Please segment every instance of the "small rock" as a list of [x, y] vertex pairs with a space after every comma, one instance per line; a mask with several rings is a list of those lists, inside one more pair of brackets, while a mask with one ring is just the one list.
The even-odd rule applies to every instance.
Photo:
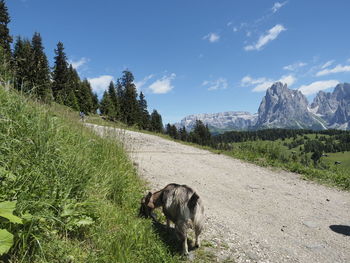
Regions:
[[331, 200], [327, 198], [326, 201], [329, 202]]
[[311, 228], [317, 228], [318, 226], [315, 222], [311, 221], [304, 221], [303, 224], [308, 227]]
[[312, 250], [319, 249], [321, 249], [325, 247], [323, 244], [314, 244], [310, 245], [306, 245], [305, 247]]
[[247, 186], [251, 189], [258, 189], [261, 187], [257, 185], [249, 185]]

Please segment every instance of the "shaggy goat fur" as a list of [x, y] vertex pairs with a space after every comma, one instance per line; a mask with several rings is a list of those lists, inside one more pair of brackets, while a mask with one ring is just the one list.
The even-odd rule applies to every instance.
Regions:
[[204, 211], [204, 207], [200, 198], [196, 192], [191, 188], [185, 185], [173, 184], [168, 185], [161, 190], [154, 193], [149, 192], [141, 201], [140, 215], [154, 218], [152, 211], [158, 207], [163, 207], [163, 212], [166, 217], [168, 227], [170, 227], [170, 220], [175, 224], [175, 229], [177, 236], [180, 240], [182, 242], [183, 254], [188, 255], [187, 236], [187, 232], [188, 228], [194, 228], [196, 240], [195, 241], [195, 246], [199, 248], [200, 244], [199, 236], [203, 228]]

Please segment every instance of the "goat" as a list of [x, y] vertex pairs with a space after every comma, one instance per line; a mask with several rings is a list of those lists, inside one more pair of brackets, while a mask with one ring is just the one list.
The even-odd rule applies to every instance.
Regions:
[[170, 220], [175, 224], [175, 231], [178, 238], [182, 243], [182, 255], [188, 255], [187, 234], [188, 228], [194, 228], [195, 234], [195, 247], [200, 247], [200, 241], [199, 236], [203, 229], [204, 213], [204, 207], [200, 198], [196, 192], [191, 188], [185, 185], [181, 185], [173, 183], [167, 185], [162, 189], [153, 193], [149, 192], [141, 201], [140, 216], [151, 217], [155, 219], [154, 215], [152, 213], [155, 208], [161, 207], [163, 208], [163, 212], [166, 218], [167, 227], [170, 228]]

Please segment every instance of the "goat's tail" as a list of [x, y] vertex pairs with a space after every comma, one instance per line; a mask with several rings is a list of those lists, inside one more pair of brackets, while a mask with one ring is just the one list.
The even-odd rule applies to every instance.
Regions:
[[203, 226], [204, 208], [202, 204], [202, 202], [197, 193], [194, 192], [189, 201], [188, 204], [194, 225], [195, 229], [197, 229], [196, 232], [198, 231], [200, 233]]
[[188, 207], [190, 210], [190, 211], [192, 215], [194, 211], [196, 206], [197, 206], [197, 203], [199, 198], [198, 193], [197, 195], [195, 191], [188, 202]]

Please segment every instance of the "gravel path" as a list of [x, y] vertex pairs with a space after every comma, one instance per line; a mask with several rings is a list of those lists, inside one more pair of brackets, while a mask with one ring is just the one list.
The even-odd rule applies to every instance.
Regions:
[[[127, 145], [127, 149], [139, 172], [150, 184], [151, 190], [157, 190], [172, 182], [188, 185], [196, 189], [204, 202], [206, 210], [206, 227], [202, 237], [211, 243], [219, 261], [228, 261], [232, 259], [236, 262], [305, 262], [309, 263], [318, 262], [350, 262], [350, 193], [330, 188], [303, 180], [296, 174], [264, 168], [222, 155], [214, 154], [210, 152], [163, 139], [156, 136], [133, 132], [116, 130], [108, 128], [109, 132], [116, 133]], [[94, 126], [101, 135], [105, 131], [102, 127]]]

